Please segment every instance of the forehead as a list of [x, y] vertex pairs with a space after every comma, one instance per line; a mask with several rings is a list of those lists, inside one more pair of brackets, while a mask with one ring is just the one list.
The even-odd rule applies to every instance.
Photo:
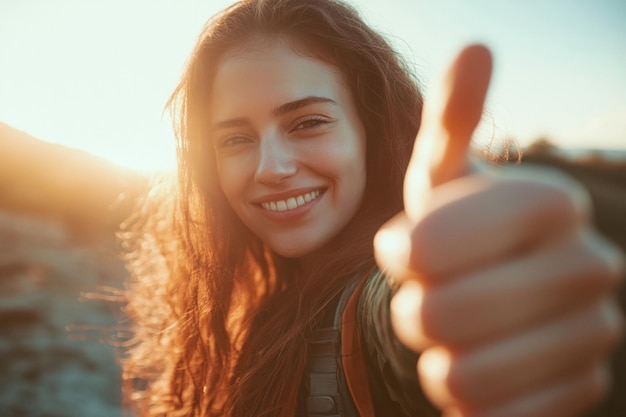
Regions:
[[242, 47], [226, 53], [218, 64], [209, 99], [212, 120], [245, 115], [240, 113], [254, 112], [265, 106], [275, 106], [307, 96], [323, 96], [340, 103], [350, 99], [348, 89], [338, 69], [325, 61], [305, 55], [285, 41], [275, 40], [249, 43]]

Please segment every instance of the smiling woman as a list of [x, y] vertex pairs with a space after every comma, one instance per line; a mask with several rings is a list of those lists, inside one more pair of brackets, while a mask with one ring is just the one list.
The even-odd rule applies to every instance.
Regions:
[[361, 202], [365, 186], [365, 133], [348, 88], [335, 68], [321, 61], [293, 53], [293, 47], [284, 42], [258, 39], [222, 57], [214, 82], [208, 112], [209, 124], [220, 127], [210, 134], [215, 149], [217, 172], [224, 195], [235, 212], [247, 227], [279, 255], [292, 258], [306, 254], [314, 259], [316, 250], [339, 230], [343, 228], [354, 215]]

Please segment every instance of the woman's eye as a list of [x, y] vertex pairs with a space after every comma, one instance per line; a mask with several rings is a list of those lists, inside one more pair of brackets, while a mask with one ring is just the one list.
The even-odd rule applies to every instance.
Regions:
[[324, 126], [328, 124], [329, 120], [325, 118], [321, 117], [311, 117], [313, 118], [308, 118], [299, 122], [293, 130], [304, 130], [311, 129]]
[[218, 147], [221, 148], [229, 148], [242, 144], [246, 143], [250, 140], [247, 137], [239, 135], [235, 135], [231, 136], [228, 136], [223, 139], [218, 143]]

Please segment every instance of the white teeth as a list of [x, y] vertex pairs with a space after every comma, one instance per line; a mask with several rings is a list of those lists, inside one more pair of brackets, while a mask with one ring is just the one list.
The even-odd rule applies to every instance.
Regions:
[[289, 198], [286, 200], [281, 200], [261, 203], [261, 206], [265, 209], [271, 211], [285, 211], [294, 209], [303, 205], [315, 199], [320, 195], [320, 191], [319, 190], [301, 195], [294, 197]]

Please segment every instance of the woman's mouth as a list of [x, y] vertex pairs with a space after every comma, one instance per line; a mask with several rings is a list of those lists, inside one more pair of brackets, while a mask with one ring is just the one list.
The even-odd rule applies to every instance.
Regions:
[[272, 201], [260, 203], [261, 207], [266, 210], [276, 212], [282, 212], [296, 209], [318, 198], [321, 194], [321, 190], [316, 190], [306, 193], [292, 197], [282, 200]]

